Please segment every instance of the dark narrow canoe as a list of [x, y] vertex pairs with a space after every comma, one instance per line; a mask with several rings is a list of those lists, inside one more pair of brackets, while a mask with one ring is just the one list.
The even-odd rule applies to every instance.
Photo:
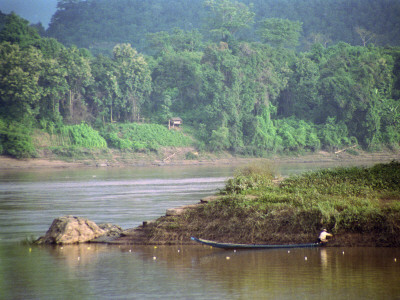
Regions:
[[201, 239], [199, 238], [191, 237], [192, 240], [206, 245], [218, 248], [227, 249], [269, 249], [290, 248], [302, 248], [315, 247], [319, 247], [323, 245], [322, 243], [316, 243], [298, 244], [276, 245], [251, 244], [244, 244], [224, 243], [220, 243], [213, 241]]

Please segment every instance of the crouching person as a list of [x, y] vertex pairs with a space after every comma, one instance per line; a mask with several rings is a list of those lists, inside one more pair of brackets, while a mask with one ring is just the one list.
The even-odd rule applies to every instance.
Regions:
[[325, 228], [320, 232], [317, 242], [320, 243], [324, 244], [328, 242], [328, 237], [332, 237], [333, 235], [327, 232], [327, 231]]

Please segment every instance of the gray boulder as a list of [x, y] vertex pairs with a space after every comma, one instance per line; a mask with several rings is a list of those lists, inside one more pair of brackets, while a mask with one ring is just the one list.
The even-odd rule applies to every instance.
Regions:
[[108, 233], [108, 231], [99, 227], [96, 223], [87, 219], [78, 217], [70, 216], [65, 216], [54, 219], [51, 225], [45, 236], [39, 238], [36, 242], [38, 244], [69, 244], [89, 242], [90, 241]]
[[99, 224], [98, 226], [106, 232], [102, 235], [90, 241], [91, 242], [105, 243], [110, 242], [122, 236], [123, 229], [119, 226], [108, 223], [104, 223], [106, 224]]

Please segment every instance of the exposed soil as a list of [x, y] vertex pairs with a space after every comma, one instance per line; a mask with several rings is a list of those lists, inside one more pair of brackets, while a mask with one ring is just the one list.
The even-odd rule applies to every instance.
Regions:
[[400, 151], [384, 151], [371, 153], [357, 150], [358, 155], [353, 155], [343, 151], [339, 153], [331, 153], [323, 151], [309, 154], [294, 156], [286, 156], [278, 155], [267, 158], [246, 158], [233, 156], [228, 153], [214, 154], [204, 154], [200, 155], [194, 159], [186, 159], [187, 153], [196, 153], [194, 149], [190, 148], [164, 148], [158, 155], [141, 153], [129, 156], [116, 152], [111, 152], [108, 158], [97, 158], [77, 160], [62, 160], [51, 154], [42, 153], [39, 158], [23, 159], [16, 159], [5, 156], [0, 156], [0, 170], [13, 169], [29, 169], [52, 168], [100, 167], [118, 167], [141, 166], [166, 166], [219, 164], [221, 165], [228, 164], [244, 164], [261, 160], [269, 160], [275, 163], [343, 163], [356, 161], [361, 162], [388, 162], [392, 160], [400, 160]]

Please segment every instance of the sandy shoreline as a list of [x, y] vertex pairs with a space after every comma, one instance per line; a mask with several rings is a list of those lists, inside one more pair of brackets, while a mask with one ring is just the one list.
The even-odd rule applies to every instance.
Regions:
[[121, 167], [144, 166], [176, 166], [199, 165], [237, 165], [249, 163], [261, 160], [268, 160], [275, 163], [342, 163], [358, 161], [359, 163], [366, 162], [370, 163], [388, 162], [395, 160], [400, 161], [400, 151], [386, 151], [370, 153], [368, 152], [359, 152], [359, 155], [351, 155], [345, 152], [338, 153], [338, 154], [320, 151], [315, 153], [296, 156], [276, 156], [268, 158], [245, 158], [239, 157], [213, 158], [194, 160], [189, 160], [179, 157], [166, 161], [156, 159], [149, 157], [144, 157], [141, 159], [126, 159], [122, 160], [98, 159], [86, 160], [66, 161], [49, 158], [15, 159], [7, 156], [0, 156], [0, 170], [13, 170], [36, 169], [59, 168], [100, 167]]

